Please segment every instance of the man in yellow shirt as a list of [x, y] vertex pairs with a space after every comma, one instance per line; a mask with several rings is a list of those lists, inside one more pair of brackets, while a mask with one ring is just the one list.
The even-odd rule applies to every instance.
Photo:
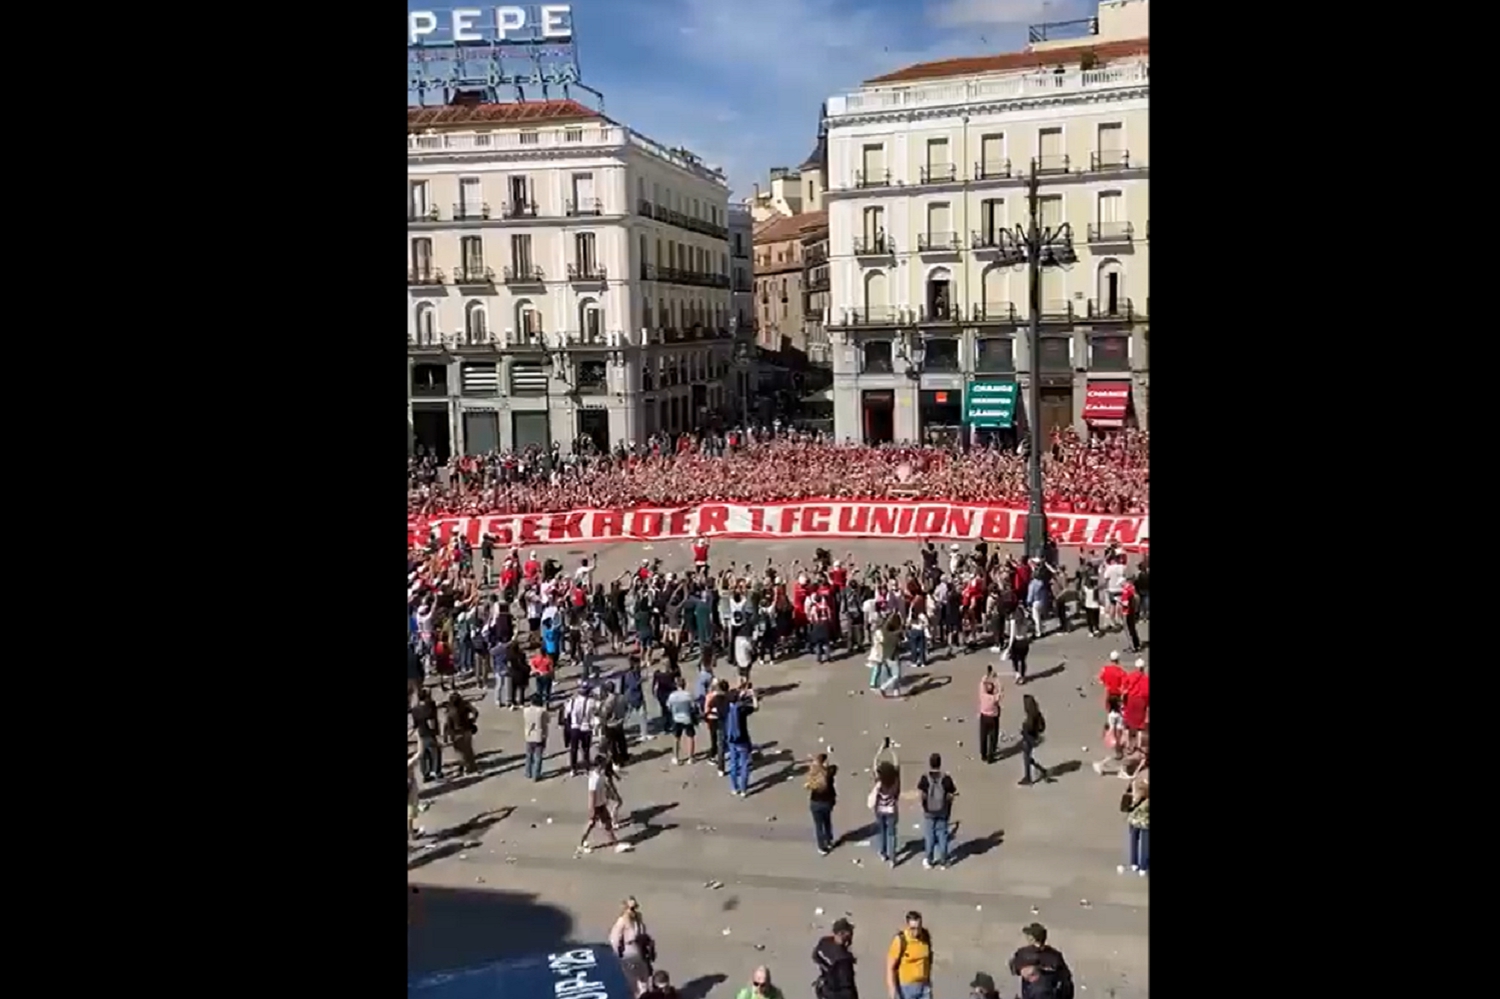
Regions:
[[933, 954], [930, 934], [924, 929], [920, 913], [912, 910], [906, 914], [906, 926], [893, 940], [888, 951], [886, 980], [888, 999], [932, 999], [931, 974]]

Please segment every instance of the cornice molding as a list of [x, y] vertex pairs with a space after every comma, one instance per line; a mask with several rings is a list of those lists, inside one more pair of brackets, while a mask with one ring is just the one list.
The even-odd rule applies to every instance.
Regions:
[[945, 105], [913, 109], [861, 112], [828, 119], [830, 132], [844, 126], [870, 124], [912, 122], [961, 115], [1002, 114], [1039, 108], [1075, 105], [1082, 106], [1136, 99], [1149, 98], [1149, 85], [1094, 92], [1088, 91], [1046, 96]]

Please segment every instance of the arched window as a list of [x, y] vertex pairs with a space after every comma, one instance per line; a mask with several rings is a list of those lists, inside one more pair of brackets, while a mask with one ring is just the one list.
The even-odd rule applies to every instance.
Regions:
[[932, 269], [928, 276], [925, 292], [926, 315], [932, 320], [939, 321], [951, 320], [957, 318], [953, 313], [951, 272], [945, 267], [937, 267]]
[[543, 327], [542, 322], [542, 314], [528, 299], [522, 299], [515, 305], [516, 317], [516, 326], [520, 344], [540, 344], [542, 340]]
[[586, 343], [597, 343], [602, 342], [604, 338], [602, 309], [596, 299], [590, 298], [585, 298], [580, 301], [579, 308], [579, 328], [582, 335], [582, 341]]
[[1130, 313], [1130, 302], [1126, 296], [1124, 268], [1119, 260], [1111, 258], [1103, 261], [1098, 265], [1096, 292], [1093, 314], [1101, 316], [1122, 316]]
[[487, 311], [483, 302], [471, 301], [465, 307], [465, 329], [466, 341], [473, 346], [487, 342], [488, 334]]
[[415, 312], [415, 327], [416, 343], [423, 345], [432, 345], [437, 341], [436, 312], [434, 305], [429, 302], [421, 302], [416, 305]]

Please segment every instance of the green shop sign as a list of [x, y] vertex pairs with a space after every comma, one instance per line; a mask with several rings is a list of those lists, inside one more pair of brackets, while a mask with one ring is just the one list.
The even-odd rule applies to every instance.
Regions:
[[979, 428], [1007, 428], [1013, 425], [1018, 385], [1013, 381], [1003, 380], [977, 380], [969, 383], [965, 396], [965, 422]]

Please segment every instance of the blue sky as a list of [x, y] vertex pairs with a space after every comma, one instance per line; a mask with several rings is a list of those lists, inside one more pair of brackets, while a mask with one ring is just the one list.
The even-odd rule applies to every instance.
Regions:
[[[605, 113], [665, 144], [685, 146], [727, 171], [737, 201], [774, 166], [797, 167], [814, 146], [819, 105], [824, 98], [857, 87], [862, 80], [918, 61], [1017, 50], [1025, 45], [1027, 24], [1089, 16], [1097, 5], [1091, 0], [572, 0], [575, 38], [583, 80], [605, 95]], [[451, 0], [409, 1], [409, 10], [431, 10], [455, 7]], [[475, 3], [490, 21], [495, 5]]]

